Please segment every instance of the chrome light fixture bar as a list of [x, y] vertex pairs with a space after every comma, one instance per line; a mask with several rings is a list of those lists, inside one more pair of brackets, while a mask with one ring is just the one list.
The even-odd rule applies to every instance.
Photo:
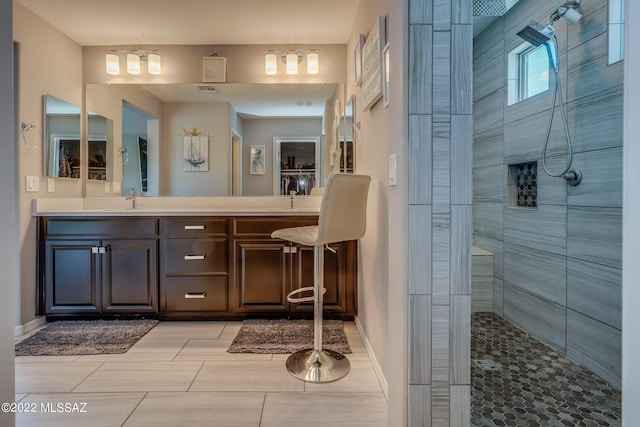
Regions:
[[313, 75], [319, 73], [319, 50], [315, 49], [293, 49], [289, 50], [265, 50], [265, 75], [276, 75], [278, 71], [278, 56], [285, 65], [285, 72], [289, 75], [296, 75], [299, 71], [299, 64], [302, 63], [304, 56], [306, 55], [307, 74]]
[[134, 75], [139, 75], [141, 72], [141, 64], [147, 64], [147, 72], [153, 75], [157, 75], [161, 74], [161, 63], [160, 50], [147, 50], [131, 49], [129, 50], [110, 50], [106, 51], [105, 59], [106, 63], [106, 72], [110, 75], [120, 75], [120, 58], [119, 54], [126, 54], [127, 66], [127, 73]]

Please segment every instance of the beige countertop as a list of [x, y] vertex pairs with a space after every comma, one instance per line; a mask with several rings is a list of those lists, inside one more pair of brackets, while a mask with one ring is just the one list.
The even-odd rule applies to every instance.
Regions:
[[307, 215], [311, 216], [319, 214], [321, 197], [313, 196], [294, 196], [293, 201], [293, 208], [291, 198], [286, 196], [262, 196], [258, 197], [136, 197], [134, 209], [132, 200], [121, 197], [93, 198], [41, 198], [33, 200], [33, 216], [139, 216], [286, 216]]

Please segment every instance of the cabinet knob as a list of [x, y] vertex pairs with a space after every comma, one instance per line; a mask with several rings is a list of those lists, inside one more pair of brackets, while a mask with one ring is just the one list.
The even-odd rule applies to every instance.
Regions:
[[184, 260], [203, 260], [205, 259], [205, 255], [185, 255], [184, 258]]

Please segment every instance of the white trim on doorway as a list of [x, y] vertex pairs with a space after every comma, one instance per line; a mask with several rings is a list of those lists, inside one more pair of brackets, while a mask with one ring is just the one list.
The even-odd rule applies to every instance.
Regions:
[[46, 319], [43, 315], [43, 317], [39, 317], [25, 324], [21, 325], [15, 327], [14, 333], [16, 337], [24, 335], [41, 326], [46, 323]]

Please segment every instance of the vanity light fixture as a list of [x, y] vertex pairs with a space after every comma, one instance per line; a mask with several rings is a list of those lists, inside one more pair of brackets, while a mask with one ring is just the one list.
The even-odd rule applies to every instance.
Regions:
[[157, 75], [161, 74], [161, 59], [159, 50], [108, 50], [105, 55], [106, 63], [106, 72], [110, 75], [120, 75], [120, 53], [126, 54], [127, 73], [134, 75], [138, 75], [141, 74], [141, 64], [147, 64], [147, 70], [149, 74]]
[[293, 50], [269, 50], [265, 51], [265, 75], [276, 75], [278, 70], [278, 56], [285, 65], [285, 72], [289, 75], [296, 75], [299, 71], [299, 64], [303, 61], [304, 57], [303, 55], [306, 54], [307, 68], [307, 74], [313, 75], [319, 73], [319, 51], [316, 49], [297, 49]]

